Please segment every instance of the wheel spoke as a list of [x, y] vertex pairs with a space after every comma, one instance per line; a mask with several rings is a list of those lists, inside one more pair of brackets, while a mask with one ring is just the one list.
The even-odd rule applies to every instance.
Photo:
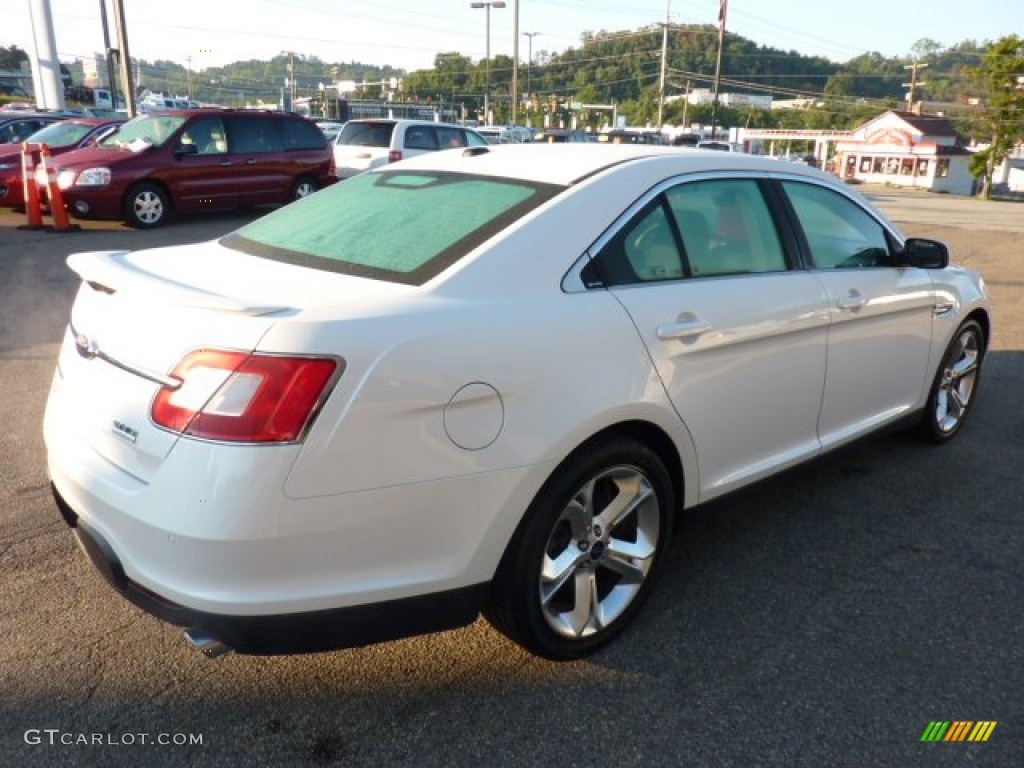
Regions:
[[647, 572], [642, 566], [634, 562], [633, 558], [613, 550], [609, 549], [601, 562], [602, 567], [606, 568], [620, 576], [619, 585], [630, 585], [637, 586], [642, 583]]
[[570, 546], [555, 558], [545, 557], [541, 575], [542, 604], [546, 606], [557, 593], [561, 590], [576, 571], [577, 565], [587, 555]]
[[626, 478], [617, 478], [615, 482], [619, 491], [612, 501], [600, 513], [595, 516], [595, 520], [606, 530], [614, 530], [619, 524], [630, 516], [639, 506], [653, 495], [653, 490], [640, 474], [636, 474]]
[[633, 542], [612, 538], [607, 543], [607, 552], [621, 558], [631, 560], [647, 560], [655, 555], [656, 547], [642, 531], [638, 531], [637, 540]]
[[951, 370], [952, 375], [957, 379], [964, 378], [976, 371], [978, 367], [976, 355], [966, 356], [953, 366]]
[[587, 570], [582, 570], [576, 572], [575, 583], [575, 597], [573, 609], [564, 615], [564, 619], [573, 635], [577, 637], [581, 636], [592, 623], [598, 603], [596, 583], [593, 571]]

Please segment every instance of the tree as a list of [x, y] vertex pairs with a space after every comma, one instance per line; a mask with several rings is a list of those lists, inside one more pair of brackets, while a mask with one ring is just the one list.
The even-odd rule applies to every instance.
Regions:
[[1024, 134], [1024, 40], [1016, 35], [1010, 35], [990, 44], [986, 49], [980, 64], [970, 71], [983, 95], [985, 109], [980, 125], [992, 136], [982, 181], [982, 196], [989, 199], [994, 168], [1005, 159], [1014, 145]]
[[28, 57], [26, 52], [15, 45], [7, 47], [0, 47], [0, 70], [16, 71], [20, 69], [22, 62], [27, 61]]

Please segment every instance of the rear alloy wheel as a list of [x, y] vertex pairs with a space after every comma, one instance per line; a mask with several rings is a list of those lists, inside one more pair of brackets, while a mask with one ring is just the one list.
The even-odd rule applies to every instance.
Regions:
[[318, 186], [313, 179], [304, 176], [297, 180], [293, 188], [291, 200], [293, 201], [301, 199], [313, 194], [318, 190]]
[[170, 205], [166, 194], [159, 186], [149, 183], [140, 183], [133, 187], [127, 195], [125, 205], [125, 217], [128, 224], [134, 228], [145, 229], [157, 228], [165, 223], [170, 213]]
[[618, 439], [587, 448], [571, 457], [551, 478], [529, 508], [497, 571], [485, 615], [499, 630], [532, 652], [551, 659], [570, 659], [585, 656], [609, 642], [632, 618], [649, 590], [669, 535], [674, 501], [669, 476], [660, 458], [643, 444], [630, 439]]
[[960, 430], [970, 411], [978, 385], [985, 344], [983, 331], [975, 320], [967, 320], [957, 331], [947, 349], [935, 378], [921, 423], [921, 429], [925, 437], [936, 443], [942, 443], [952, 438]]

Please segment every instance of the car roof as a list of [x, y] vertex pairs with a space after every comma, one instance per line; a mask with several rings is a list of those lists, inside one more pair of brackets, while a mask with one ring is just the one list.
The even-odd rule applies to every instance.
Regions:
[[451, 127], [475, 131], [479, 131], [479, 126], [468, 126], [447, 122], [422, 119], [400, 118], [361, 118], [348, 121], [357, 124], [362, 123], [366, 124], [413, 125], [421, 125]]
[[[741, 153], [723, 153], [719, 151], [660, 145], [589, 143], [549, 145], [529, 143], [493, 145], [483, 148], [458, 149], [429, 153], [388, 166], [380, 170], [411, 169], [478, 174], [486, 176], [512, 178], [568, 186], [620, 164], [654, 161], [660, 158], [669, 160], [673, 167], [670, 172], [679, 174], [700, 172], [733, 171], [765, 174], [779, 171], [778, 161]], [[820, 178], [825, 174], [802, 166], [807, 171], [804, 175]]]

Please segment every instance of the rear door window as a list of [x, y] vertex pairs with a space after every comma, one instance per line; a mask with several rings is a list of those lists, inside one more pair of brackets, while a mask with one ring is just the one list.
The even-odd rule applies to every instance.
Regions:
[[408, 125], [405, 131], [405, 148], [409, 149], [433, 151], [438, 149], [438, 139], [433, 126], [419, 125]]
[[230, 119], [230, 147], [232, 152], [238, 154], [253, 154], [279, 152], [283, 151], [283, 143], [275, 127], [275, 121], [270, 119], [253, 117], [238, 117]]

